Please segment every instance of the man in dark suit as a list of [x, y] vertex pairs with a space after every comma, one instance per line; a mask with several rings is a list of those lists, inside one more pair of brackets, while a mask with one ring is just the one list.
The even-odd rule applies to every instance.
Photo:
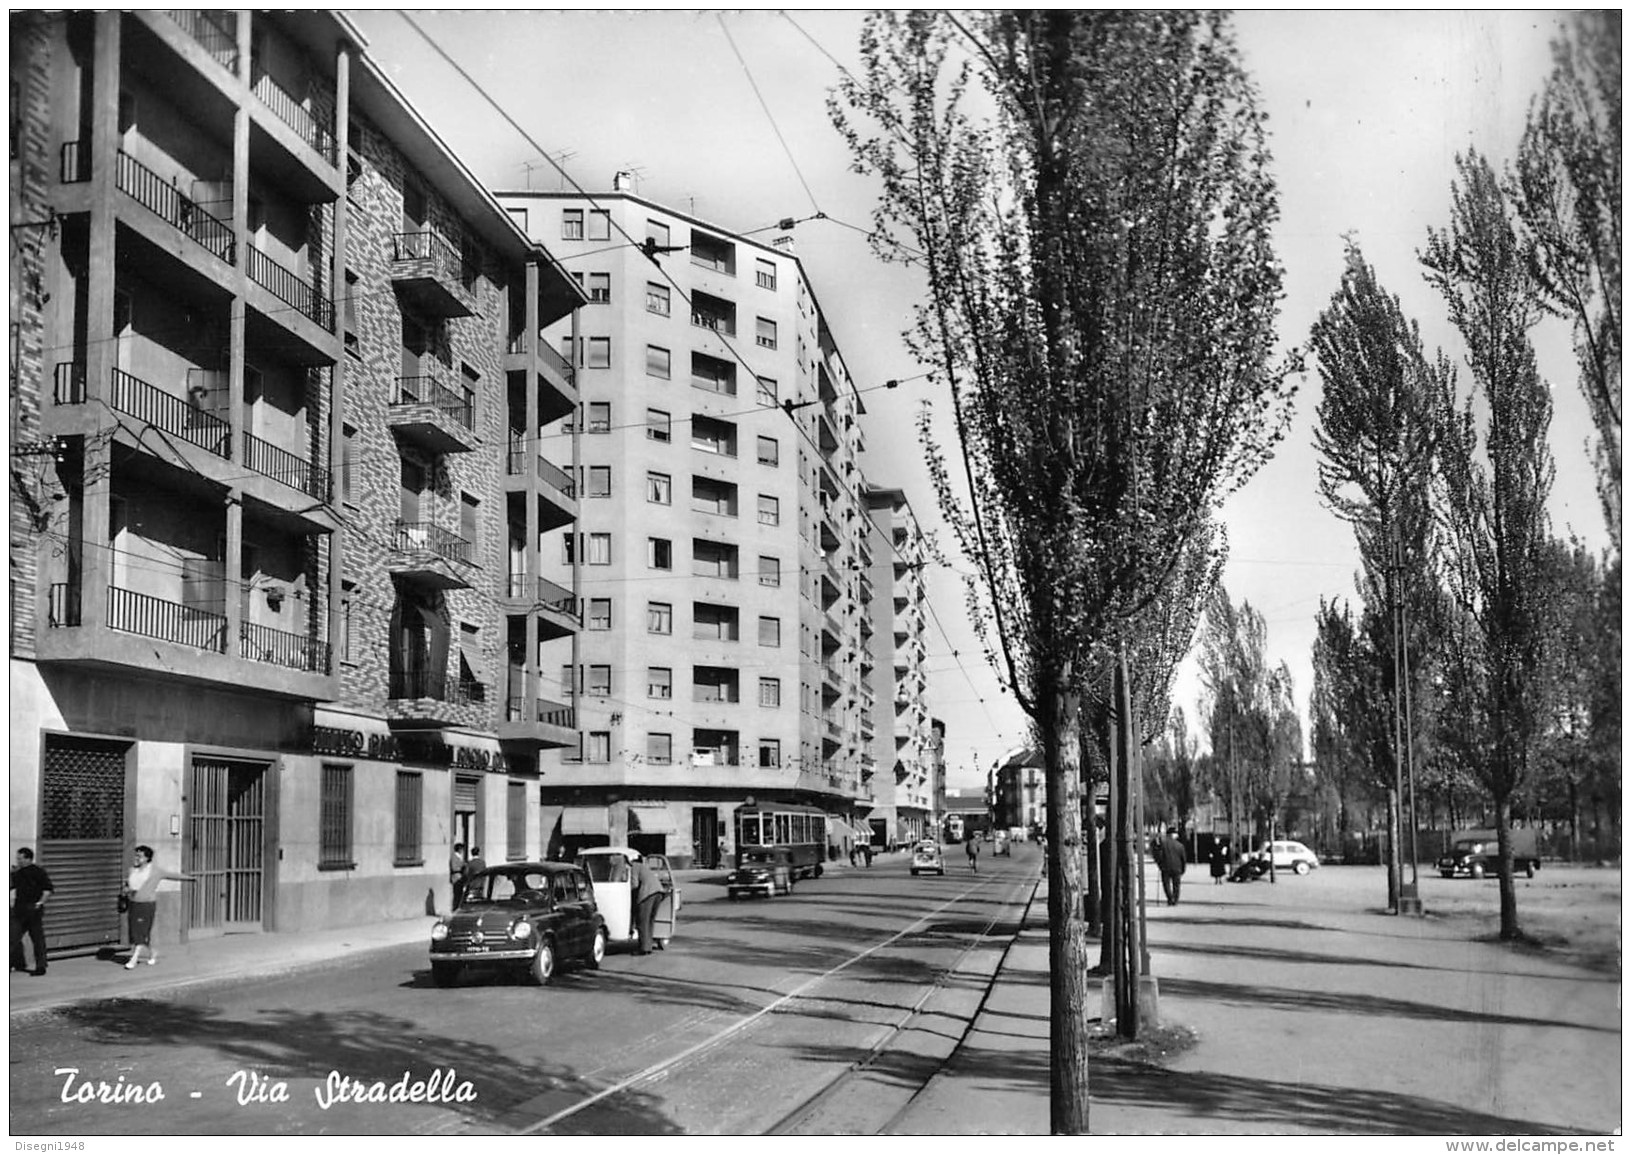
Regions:
[[652, 932], [655, 910], [663, 894], [662, 886], [654, 871], [647, 865], [643, 858], [633, 860], [631, 871], [631, 902], [640, 944], [635, 952], [638, 956], [648, 954], [652, 946]]
[[34, 960], [33, 975], [44, 975], [48, 972], [43, 919], [46, 902], [53, 894], [53, 885], [46, 871], [35, 863], [32, 848], [22, 848], [17, 851], [11, 878], [11, 970], [28, 970], [22, 943], [25, 936], [31, 941]]

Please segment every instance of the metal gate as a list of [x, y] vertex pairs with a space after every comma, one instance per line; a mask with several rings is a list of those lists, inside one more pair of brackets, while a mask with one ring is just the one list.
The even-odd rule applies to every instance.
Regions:
[[264, 874], [266, 765], [195, 756], [192, 767], [192, 788], [189, 796], [191, 845], [188, 871], [199, 878], [190, 888], [188, 926], [191, 931], [261, 930]]
[[54, 888], [45, 920], [47, 951], [119, 944], [123, 928], [115, 901], [124, 880], [126, 847], [124, 837], [128, 743], [48, 734], [45, 739], [37, 861], [49, 873]]

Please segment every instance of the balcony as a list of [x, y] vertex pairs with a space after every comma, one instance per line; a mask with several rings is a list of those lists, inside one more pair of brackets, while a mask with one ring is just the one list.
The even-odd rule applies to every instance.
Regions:
[[436, 318], [468, 317], [475, 313], [474, 273], [462, 256], [437, 234], [427, 231], [394, 234], [393, 242], [392, 282], [398, 293], [422, 312]]
[[389, 672], [386, 714], [388, 720], [423, 724], [469, 726], [486, 724], [488, 717], [489, 688], [484, 682], [449, 678], [441, 671], [393, 669]]
[[[506, 456], [505, 489], [513, 497], [523, 494], [536, 494], [539, 502], [539, 530], [544, 533], [571, 522], [576, 518], [575, 484], [567, 472], [534, 452], [526, 441], [512, 441]], [[517, 523], [524, 521], [524, 515], [516, 510], [513, 516]]]
[[507, 702], [505, 715], [498, 727], [498, 737], [504, 744], [531, 749], [577, 748], [576, 713], [571, 706], [546, 699], [533, 699], [530, 703], [525, 697], [511, 696]]
[[235, 74], [239, 57], [235, 27], [229, 26], [225, 21], [229, 19], [235, 24], [236, 18], [234, 13], [196, 10], [164, 10], [166, 16], [183, 29], [187, 34], [230, 72]]
[[227, 264], [234, 263], [236, 242], [232, 227], [203, 210], [190, 198], [182, 194], [174, 182], [166, 180], [120, 149], [117, 154], [116, 185], [123, 192]]
[[261, 73], [253, 83], [252, 91], [278, 118], [295, 131], [296, 135], [330, 165], [336, 164], [335, 140], [332, 133], [312, 112], [274, 81], [269, 74]]
[[394, 576], [428, 589], [466, 589], [471, 587], [472, 547], [465, 539], [432, 523], [399, 521], [395, 524], [391, 551], [387, 559], [387, 571]]
[[119, 586], [106, 587], [104, 618], [99, 627], [86, 628], [86, 599], [98, 594], [77, 584], [53, 583], [48, 592], [45, 629], [38, 638], [37, 657], [40, 662], [66, 663], [188, 683], [309, 701], [333, 698], [335, 694], [328, 643], [314, 637], [248, 623], [239, 623], [237, 645], [231, 647], [228, 618], [216, 608], [181, 602]]
[[450, 387], [433, 374], [397, 378], [387, 414], [387, 425], [400, 436], [435, 454], [471, 452], [481, 444], [474, 431], [474, 391], [466, 386]]
[[297, 456], [246, 431], [244, 435], [244, 450], [243, 463], [248, 468], [326, 504], [331, 498], [331, 478], [329, 470]]
[[202, 409], [179, 397], [116, 368], [111, 371], [112, 387], [109, 402], [113, 409], [201, 447], [223, 459], [231, 456], [231, 428], [228, 422], [211, 412]]
[[326, 332], [333, 333], [335, 312], [333, 300], [306, 281], [250, 243], [248, 247], [248, 275], [251, 280], [265, 289], [280, 301], [315, 323]]
[[[538, 388], [540, 424], [548, 424], [572, 413], [578, 407], [574, 371], [568, 362], [549, 342], [520, 331], [511, 338], [507, 347], [505, 366], [507, 373], [524, 376], [529, 387]], [[519, 408], [525, 406], [525, 393], [521, 392], [512, 403]]]
[[530, 579], [525, 573], [510, 573], [506, 593], [509, 601], [527, 603], [526, 612], [539, 614], [539, 641], [545, 641], [570, 635], [581, 629], [581, 618], [578, 612], [577, 599], [570, 590], [545, 578]]

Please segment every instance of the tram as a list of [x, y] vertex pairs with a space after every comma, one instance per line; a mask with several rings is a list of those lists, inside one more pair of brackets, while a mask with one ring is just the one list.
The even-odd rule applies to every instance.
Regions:
[[963, 841], [964, 835], [964, 820], [961, 814], [949, 814], [945, 820], [945, 842], [950, 843], [959, 843]]
[[820, 877], [823, 872], [827, 841], [827, 814], [817, 807], [795, 803], [747, 803], [736, 808], [734, 815], [738, 866], [744, 851], [755, 848], [781, 847], [791, 851], [794, 878]]

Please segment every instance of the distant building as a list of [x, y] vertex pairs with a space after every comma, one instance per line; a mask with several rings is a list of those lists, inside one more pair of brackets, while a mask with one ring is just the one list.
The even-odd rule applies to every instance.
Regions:
[[1018, 747], [1006, 753], [997, 760], [988, 776], [991, 809], [995, 823], [999, 827], [1045, 828], [1047, 824], [1045, 772], [1040, 752], [1032, 747]]

